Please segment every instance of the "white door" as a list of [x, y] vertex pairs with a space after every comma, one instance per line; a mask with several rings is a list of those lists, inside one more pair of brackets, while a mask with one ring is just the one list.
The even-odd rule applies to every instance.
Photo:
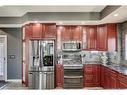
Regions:
[[6, 81], [7, 79], [7, 36], [5, 35], [0, 35], [0, 82], [1, 80], [4, 81], [2, 80]]

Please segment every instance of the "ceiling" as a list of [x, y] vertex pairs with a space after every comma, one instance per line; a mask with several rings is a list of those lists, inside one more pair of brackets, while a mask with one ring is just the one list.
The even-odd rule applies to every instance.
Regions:
[[94, 6], [96, 5], [92, 6], [87, 6], [87, 5], [85, 6], [4, 6], [0, 7], [0, 17], [20, 17], [27, 13], [28, 12], [100, 12], [107, 6], [105, 5], [101, 6], [103, 5], [97, 6], [98, 5]]
[[[84, 5], [86, 6], [1, 6], [0, 9], [0, 17], [21, 17], [28, 12], [101, 12], [105, 7], [106, 9], [107, 5], [100, 6], [96, 5], [92, 6], [88, 6]], [[62, 23], [63, 24], [74, 24], [78, 25], [82, 24], [87, 25], [93, 25], [107, 23], [120, 23], [126, 21], [127, 21], [127, 14], [126, 9], [127, 11], [127, 6], [120, 6], [120, 7], [109, 14], [102, 19], [100, 20], [96, 20], [74, 21], [56, 21], [56, 22], [58, 25]], [[0, 24], [0, 27], [21, 27], [24, 23], [22, 25], [20, 24]], [[118, 14], [118, 16], [114, 16], [114, 14]]]

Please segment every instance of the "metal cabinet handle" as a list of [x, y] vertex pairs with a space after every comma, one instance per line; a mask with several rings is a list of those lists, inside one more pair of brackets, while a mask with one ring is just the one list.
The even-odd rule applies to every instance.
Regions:
[[64, 76], [64, 78], [83, 78], [83, 76]]

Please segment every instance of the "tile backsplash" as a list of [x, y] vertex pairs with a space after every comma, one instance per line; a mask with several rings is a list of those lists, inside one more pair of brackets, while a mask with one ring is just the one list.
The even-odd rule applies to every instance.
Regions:
[[108, 58], [108, 64], [119, 64], [118, 52], [117, 54], [117, 52], [113, 52], [99, 51], [82, 51], [82, 53], [83, 63], [92, 61], [95, 62], [93, 61], [97, 62], [95, 61], [100, 62], [101, 62], [101, 57], [103, 54], [104, 52]]

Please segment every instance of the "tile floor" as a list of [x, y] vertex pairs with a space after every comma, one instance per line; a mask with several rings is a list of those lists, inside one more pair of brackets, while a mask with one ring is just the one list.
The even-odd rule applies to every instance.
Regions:
[[[23, 86], [21, 82], [16, 82], [10, 81], [12, 82], [8, 82], [8, 84], [2, 89], [5, 90], [28, 90], [28, 87], [25, 87], [24, 84]], [[102, 90], [104, 88], [100, 87], [87, 87], [82, 89], [91, 90]], [[56, 88], [59, 89], [63, 89], [61, 88]]]
[[9, 82], [8, 83], [3, 89], [6, 90], [4, 89], [11, 90], [27, 90], [29, 88], [24, 86], [24, 84], [23, 86], [21, 82], [11, 82], [13, 81]]

